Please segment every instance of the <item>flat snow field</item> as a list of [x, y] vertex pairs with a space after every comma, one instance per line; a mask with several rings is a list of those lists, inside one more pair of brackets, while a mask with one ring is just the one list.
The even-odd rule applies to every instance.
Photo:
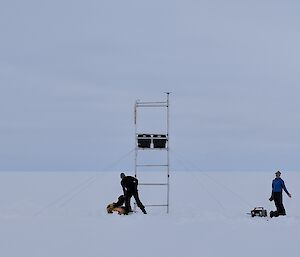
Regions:
[[[274, 208], [274, 203], [268, 201], [274, 172], [176, 172], [171, 174], [170, 203], [170, 213], [166, 215], [166, 209], [159, 207], [147, 208], [148, 216], [139, 212], [126, 216], [106, 213], [106, 205], [116, 200], [121, 193], [119, 172], [0, 172], [0, 257], [115, 257], [119, 255], [123, 257], [166, 257], [170, 256], [175, 257], [193, 256], [198, 257], [299, 257], [300, 209], [299, 199], [300, 191], [300, 172], [283, 172], [282, 176], [292, 196], [290, 200], [284, 193], [284, 202], [288, 216], [276, 218], [252, 218], [246, 213], [256, 206], [263, 206], [269, 211]], [[152, 187], [140, 186], [139, 190], [141, 199], [144, 204], [158, 204], [165, 203], [165, 190], [160, 187]], [[143, 174], [140, 180], [156, 182], [161, 181], [157, 174]]]

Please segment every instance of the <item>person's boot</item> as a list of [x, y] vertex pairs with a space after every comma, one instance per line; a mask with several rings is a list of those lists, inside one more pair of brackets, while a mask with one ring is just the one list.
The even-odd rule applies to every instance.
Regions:
[[129, 213], [133, 212], [133, 209], [132, 211], [131, 206], [127, 207], [129, 206], [125, 207], [127, 213]]
[[270, 218], [274, 217], [274, 212], [272, 211], [270, 211]]

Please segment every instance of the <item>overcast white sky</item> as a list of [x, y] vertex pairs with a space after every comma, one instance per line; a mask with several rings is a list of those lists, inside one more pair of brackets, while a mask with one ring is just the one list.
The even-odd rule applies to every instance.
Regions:
[[[296, 1], [190, 1], [134, 1], [64, 0], [40, 1], [2, 0], [0, 10], [0, 170], [104, 170], [134, 147], [133, 106], [135, 99], [150, 100], [164, 100], [163, 91], [171, 91], [171, 146], [176, 153], [202, 170], [300, 170], [299, 160], [300, 144], [299, 94], [300, 40], [300, 3]], [[111, 169], [133, 168], [133, 155]], [[173, 157], [173, 169], [183, 170]]]

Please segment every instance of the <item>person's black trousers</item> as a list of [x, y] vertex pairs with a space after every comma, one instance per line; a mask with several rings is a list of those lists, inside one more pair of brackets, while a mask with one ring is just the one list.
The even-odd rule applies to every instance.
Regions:
[[274, 216], [285, 215], [286, 215], [286, 212], [283, 204], [282, 197], [282, 192], [273, 192], [273, 196], [276, 208], [277, 209], [275, 213], [274, 211]]
[[127, 191], [125, 197], [125, 206], [127, 211], [131, 211], [132, 210], [131, 207], [130, 201], [132, 196], [133, 196], [136, 202], [138, 207], [143, 211], [145, 211], [145, 208], [141, 201], [140, 201], [138, 193], [138, 190], [134, 191]]

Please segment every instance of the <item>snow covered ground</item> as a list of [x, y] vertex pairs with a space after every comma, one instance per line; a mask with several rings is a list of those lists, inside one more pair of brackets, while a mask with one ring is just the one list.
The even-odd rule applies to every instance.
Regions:
[[[299, 257], [300, 205], [298, 199], [300, 188], [297, 184], [300, 179], [300, 173], [292, 172], [282, 174], [288, 189], [292, 195], [292, 200], [284, 195], [284, 201], [288, 216], [271, 219], [263, 218], [252, 218], [245, 214], [256, 206], [264, 206], [269, 211], [275, 207], [269, 201], [271, 182], [274, 176], [273, 172], [176, 172], [171, 175], [171, 199], [170, 214], [165, 214], [165, 209], [157, 208], [147, 208], [149, 215], [144, 215], [140, 212], [128, 216], [108, 215], [105, 208], [108, 203], [115, 201], [121, 193], [118, 173], [64, 172], [0, 172], [0, 257], [115, 257], [119, 254], [123, 257], [169, 256], [176, 257], [190, 256], [213, 257], [280, 257], [284, 256]], [[146, 204], [155, 201], [161, 203], [159, 189], [157, 192], [140, 186], [140, 198]]]

